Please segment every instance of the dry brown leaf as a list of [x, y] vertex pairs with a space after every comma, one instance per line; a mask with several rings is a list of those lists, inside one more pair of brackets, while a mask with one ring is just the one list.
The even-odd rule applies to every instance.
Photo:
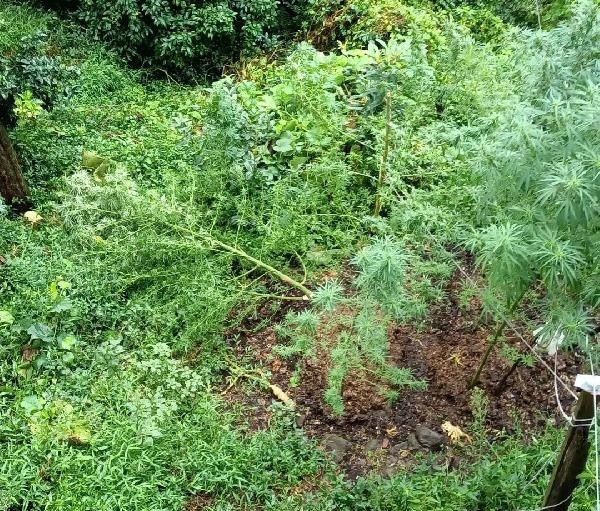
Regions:
[[467, 443], [471, 443], [471, 438], [469, 435], [462, 431], [460, 427], [454, 425], [448, 421], [446, 421], [440, 426], [449, 439], [452, 444], [460, 443], [464, 439]]
[[452, 362], [452, 363], [457, 366], [461, 366], [465, 365], [462, 363], [461, 357], [459, 353], [453, 353], [447, 360]]
[[281, 369], [282, 363], [280, 359], [279, 358], [275, 358], [272, 363], [271, 365], [271, 369], [273, 373], [277, 373]]
[[274, 384], [271, 384], [270, 387], [272, 391], [275, 396], [276, 397], [285, 404], [289, 406], [293, 409], [295, 406], [295, 404], [293, 400], [278, 386]]

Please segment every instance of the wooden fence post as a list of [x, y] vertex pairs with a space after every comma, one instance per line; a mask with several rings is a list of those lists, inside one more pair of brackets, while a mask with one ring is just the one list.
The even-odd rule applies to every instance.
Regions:
[[585, 374], [583, 379], [593, 380], [592, 385], [581, 383], [581, 375], [577, 375], [576, 386], [582, 389], [573, 417], [573, 423], [569, 428], [551, 477], [544, 499], [543, 507], [556, 511], [567, 511], [572, 499], [572, 495], [578, 484], [578, 476], [584, 470], [589, 450], [588, 432], [594, 420], [595, 414], [593, 393], [600, 394], [600, 387], [597, 378]]

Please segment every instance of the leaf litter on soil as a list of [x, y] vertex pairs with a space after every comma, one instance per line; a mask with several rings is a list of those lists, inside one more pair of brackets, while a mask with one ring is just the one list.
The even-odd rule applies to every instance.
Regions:
[[[342, 392], [346, 412], [339, 418], [332, 417], [323, 397], [327, 385], [328, 361], [324, 356], [302, 359], [297, 357], [281, 358], [272, 351], [279, 341], [272, 325], [290, 310], [299, 311], [309, 305], [299, 302], [287, 302], [274, 315], [266, 305], [260, 308], [256, 317], [248, 320], [232, 331], [229, 335], [237, 355], [251, 357], [255, 363], [270, 371], [272, 384], [282, 389], [296, 405], [296, 421], [307, 437], [322, 442], [333, 435], [347, 441], [347, 447], [337, 461], [350, 479], [381, 468], [381, 457], [387, 458], [384, 467], [409, 464], [412, 455], [405, 450], [406, 441], [420, 426], [442, 433], [442, 423], [449, 422], [467, 433], [473, 421], [470, 392], [467, 383], [487, 345], [489, 333], [493, 326], [479, 325], [480, 304], [474, 298], [466, 309], [459, 306], [460, 279], [457, 273], [448, 284], [444, 302], [431, 306], [424, 326], [391, 324], [388, 330], [389, 354], [391, 361], [399, 367], [411, 369], [413, 377], [427, 381], [427, 390], [400, 390], [398, 398], [391, 406], [381, 395], [375, 385], [350, 373], [345, 380]], [[489, 399], [485, 426], [490, 439], [515, 432], [515, 420], [527, 436], [531, 437], [551, 422], [559, 423], [553, 375], [539, 362], [532, 367], [520, 366], [511, 375], [501, 396], [494, 396], [496, 386], [512, 365], [496, 349], [484, 371], [479, 386]], [[247, 426], [250, 431], [267, 428], [269, 420], [272, 397], [267, 391], [239, 385], [228, 393], [225, 400], [246, 410]], [[576, 352], [560, 352], [557, 361], [557, 373], [566, 382], [573, 379], [583, 361]], [[515, 333], [507, 329], [506, 340], [521, 351], [527, 351], [526, 347]], [[560, 386], [558, 394], [565, 409], [573, 405], [573, 398]], [[299, 366], [300, 372], [299, 385], [295, 387], [290, 386], [290, 379]], [[520, 335], [532, 342], [531, 335], [521, 326]], [[263, 318], [273, 316], [268, 324]], [[268, 325], [258, 329], [252, 327], [259, 325]], [[546, 360], [552, 366], [555, 360]]]

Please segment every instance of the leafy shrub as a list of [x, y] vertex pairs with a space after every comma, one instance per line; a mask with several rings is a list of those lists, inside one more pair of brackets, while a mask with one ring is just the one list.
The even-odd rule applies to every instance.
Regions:
[[452, 16], [463, 26], [469, 29], [475, 38], [480, 41], [502, 43], [503, 37], [508, 30], [510, 25], [503, 21], [498, 15], [488, 8], [474, 7], [463, 5], [452, 10]]
[[295, 13], [295, 3], [266, 0], [241, 1], [237, 0], [186, 1], [119, 0], [108, 3], [98, 0], [79, 0], [75, 8], [76, 17], [95, 37], [106, 41], [128, 59], [138, 64], [149, 64], [158, 68], [173, 70], [192, 78], [197, 71], [211, 74], [221, 70], [224, 64], [229, 63], [241, 54], [252, 54], [258, 49], [272, 48], [279, 40], [280, 35], [288, 28]]
[[339, 41], [352, 46], [363, 45], [372, 40], [407, 37], [432, 49], [444, 45], [444, 34], [450, 17], [459, 22], [462, 30], [467, 29], [478, 41], [500, 43], [511, 24], [538, 27], [538, 14], [543, 25], [553, 26], [570, 12], [570, 0], [525, 0], [515, 1], [461, 0], [435, 0], [426, 2], [414, 0], [393, 1], [353, 0], [308, 0], [304, 26], [308, 33], [308, 39], [320, 48], [330, 48]]
[[460, 12], [464, 7], [473, 8], [478, 11], [483, 10], [495, 14], [511, 24], [520, 25], [527, 25], [537, 27], [540, 21], [544, 26], [547, 24], [551, 26], [568, 15], [572, 2], [567, 0], [467, 0], [432, 0], [437, 7], [448, 10], [457, 10]]
[[353, 261], [359, 272], [353, 283], [354, 289], [347, 289], [335, 280], [328, 280], [314, 293], [312, 310], [289, 314], [279, 329], [280, 335], [290, 341], [287, 345], [278, 346], [277, 351], [283, 356], [300, 355], [314, 361], [324, 363], [328, 369], [327, 376], [327, 386], [323, 397], [335, 417], [344, 414], [342, 390], [349, 378], [364, 380], [385, 398], [391, 401], [397, 396], [397, 387], [423, 388], [424, 383], [414, 380], [409, 371], [398, 367], [388, 361], [388, 326], [392, 320], [403, 322], [418, 319], [426, 313], [427, 303], [441, 299], [443, 295], [438, 283], [448, 277], [448, 268], [443, 265], [434, 266], [425, 264], [397, 240], [389, 237], [375, 240], [360, 251]]
[[15, 119], [13, 108], [19, 94], [30, 94], [30, 99], [35, 98], [48, 108], [56, 101], [61, 98], [70, 96], [73, 91], [73, 81], [78, 73], [78, 69], [64, 64], [59, 56], [52, 55], [52, 49], [47, 43], [48, 38], [46, 33], [39, 31], [20, 39], [17, 45], [9, 50], [0, 54], [0, 121], [4, 124], [12, 124]]
[[499, 115], [483, 120], [485, 130], [475, 145], [473, 161], [483, 180], [479, 195], [481, 201], [484, 225], [473, 242], [492, 288], [505, 300], [503, 307], [514, 307], [529, 288], [544, 289], [539, 298], [544, 315], [546, 339], [551, 339], [557, 331], [565, 336], [565, 343], [582, 342], [592, 325], [600, 300], [598, 283], [597, 232], [600, 213], [598, 206], [600, 191], [598, 180], [599, 142], [597, 120], [600, 116], [598, 90], [598, 49], [600, 42], [600, 9], [593, 2], [585, 1], [579, 3], [572, 21], [548, 32], [528, 35], [512, 61], [518, 88]]
[[370, 41], [379, 39], [386, 40], [392, 37], [401, 38], [406, 37], [433, 47], [441, 43], [443, 21], [427, 3], [388, 0], [381, 2], [369, 0], [309, 0], [305, 24], [310, 40], [319, 47], [332, 47], [338, 40], [353, 46], [364, 46]]

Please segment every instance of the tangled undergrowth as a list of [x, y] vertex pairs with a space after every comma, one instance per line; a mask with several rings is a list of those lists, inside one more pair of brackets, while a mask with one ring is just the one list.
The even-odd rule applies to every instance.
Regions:
[[[390, 360], [388, 333], [393, 326], [425, 322], [430, 308], [447, 300], [444, 290], [459, 258], [474, 257], [482, 279], [465, 289], [465, 300], [482, 296], [482, 323], [496, 331], [511, 363], [530, 360], [502, 337], [506, 318], [538, 330], [544, 349], [584, 348], [597, 327], [598, 129], [598, 57], [600, 16], [597, 4], [584, 0], [568, 7], [542, 3], [543, 31], [514, 27], [515, 18], [535, 27], [537, 16], [521, 4], [492, 10], [483, 3], [343, 2], [309, 2], [308, 41], [291, 43], [276, 60], [264, 57], [243, 60], [232, 74], [204, 87], [152, 80], [124, 67], [113, 53], [68, 22], [30, 7], [0, 1], [0, 90], [3, 124], [7, 123], [30, 187], [33, 210], [23, 218], [0, 206], [0, 509], [194, 509], [195, 502], [207, 509], [332, 510], [526, 509], [539, 506], [562, 432], [556, 427], [491, 440], [481, 399], [474, 404], [473, 442], [457, 449], [470, 463], [455, 470], [424, 455], [417, 465], [384, 478], [374, 474], [350, 483], [298, 426], [289, 403], [273, 402], [268, 428], [256, 433], [244, 428], [220, 391], [229, 374], [259, 371], [264, 384], [270, 371], [248, 358], [234, 362], [225, 334], [255, 315], [276, 333], [278, 354], [299, 362], [314, 359], [328, 367], [323, 399], [332, 417], [344, 416], [344, 386], [349, 378], [367, 380], [383, 403], [393, 401], [404, 387], [418, 389], [428, 384]], [[590, 509], [595, 481], [590, 468], [583, 475], [572, 509]], [[277, 318], [282, 301], [302, 303], [301, 311]], [[262, 38], [263, 24], [245, 38]], [[258, 312], [267, 307], [276, 321]]]

